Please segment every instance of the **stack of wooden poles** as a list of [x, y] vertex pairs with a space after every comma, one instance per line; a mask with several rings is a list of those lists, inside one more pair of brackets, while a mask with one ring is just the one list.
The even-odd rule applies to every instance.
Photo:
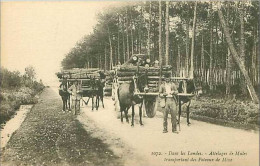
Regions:
[[[146, 74], [147, 72], [148, 80], [148, 85], [149, 91], [154, 92], [158, 91], [159, 90], [158, 86], [160, 75], [160, 68], [154, 67], [150, 67], [146, 68], [142, 66], [139, 66], [139, 75]], [[138, 70], [138, 67], [136, 66], [124, 66], [117, 69], [116, 72], [118, 83], [131, 82], [133, 79], [133, 77]], [[171, 67], [163, 67], [162, 70], [162, 75], [167, 74], [172, 75]]]

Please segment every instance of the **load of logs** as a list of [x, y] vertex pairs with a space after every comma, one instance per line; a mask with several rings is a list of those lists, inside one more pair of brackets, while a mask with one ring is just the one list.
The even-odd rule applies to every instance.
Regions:
[[72, 68], [74, 69], [64, 70], [60, 71], [62, 72], [57, 73], [58, 78], [63, 79], [61, 78], [74, 79], [80, 79], [95, 78], [99, 78], [99, 73], [97, 73], [101, 70], [97, 68], [90, 68], [86, 69], [80, 68]]
[[[158, 91], [159, 87], [158, 86], [160, 75], [160, 68], [154, 67], [149, 67], [139, 66], [139, 75], [146, 74], [147, 74], [148, 78], [148, 85], [149, 91], [154, 92]], [[137, 73], [138, 69], [138, 67], [136, 66], [131, 66], [130, 65], [126, 66], [118, 67], [119, 68], [115, 69], [115, 73], [117, 77], [117, 81], [119, 84], [125, 82], [130, 82], [133, 80], [133, 76]], [[171, 66], [166, 66], [162, 68], [162, 75], [167, 74], [171, 76], [172, 75]]]
[[[60, 72], [56, 73], [57, 77], [61, 80], [59, 80], [60, 82], [64, 79], [66, 78], [68, 82], [72, 81], [80, 81], [82, 88], [89, 88], [89, 83], [87, 82], [94, 78], [97, 79], [101, 76], [100, 75], [99, 72], [102, 71], [98, 68], [87, 68], [89, 69], [81, 68], [74, 68], [72, 69], [67, 70], [63, 70]], [[106, 77], [106, 81], [104, 89], [104, 95], [107, 96], [111, 96], [112, 92], [112, 83], [113, 81], [111, 77], [110, 78], [108, 73], [105, 73]]]
[[105, 73], [106, 77], [106, 83], [104, 89], [104, 96], [111, 96], [112, 94], [112, 89], [113, 77], [110, 72], [107, 72]]

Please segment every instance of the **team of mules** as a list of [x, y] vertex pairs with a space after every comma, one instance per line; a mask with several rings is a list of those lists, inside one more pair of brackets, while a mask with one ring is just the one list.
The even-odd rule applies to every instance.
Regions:
[[[139, 121], [140, 125], [143, 125], [142, 118], [142, 113], [143, 99], [140, 95], [135, 95], [136, 92], [144, 92], [144, 88], [148, 85], [147, 78], [146, 74], [140, 75], [136, 74], [131, 82], [127, 82], [120, 84], [118, 88], [116, 94], [118, 98], [120, 108], [121, 118], [121, 122], [123, 122], [123, 113], [125, 114], [126, 122], [130, 123], [129, 122], [128, 115], [128, 111], [131, 106], [132, 108], [132, 117], [131, 126], [134, 126], [134, 121], [135, 111], [134, 106], [137, 105], [139, 106]], [[101, 100], [104, 109], [103, 96], [103, 89], [106, 83], [100, 79], [90, 78], [90, 90], [82, 91], [80, 93], [82, 101], [87, 105], [90, 99], [92, 100], [92, 111], [95, 107], [97, 111], [100, 105], [99, 101]], [[187, 124], [190, 125], [190, 115], [189, 117], [190, 112], [189, 108], [191, 103], [191, 96], [180, 96], [176, 99], [178, 99], [179, 108], [178, 115], [178, 123], [180, 123], [180, 117], [182, 112], [181, 109], [182, 105], [185, 105], [186, 112], [187, 118]], [[193, 79], [189, 79], [185, 81], [180, 81], [178, 87], [178, 92], [181, 93], [185, 92], [189, 94], [194, 94], [197, 90]], [[59, 93], [62, 98], [63, 104], [63, 110], [70, 109], [70, 101], [71, 95], [65, 86], [63, 89], [60, 89]], [[83, 97], [88, 97], [87, 101], [84, 100]]]
[[[77, 94], [79, 96], [75, 99], [73, 99], [75, 104], [73, 109], [79, 109], [80, 105], [78, 104], [81, 99], [86, 105], [87, 105], [90, 99], [92, 100], [92, 109], [93, 111], [95, 107], [97, 111], [100, 105], [99, 102], [101, 100], [103, 108], [104, 108], [103, 97], [103, 90], [105, 82], [100, 79], [92, 78], [90, 78], [89, 81], [89, 89], [87, 90], [80, 90], [80, 85], [76, 83], [76, 85], [79, 91]], [[61, 96], [63, 104], [63, 111], [65, 111], [67, 109], [71, 109], [70, 99], [72, 98], [71, 95], [72, 95], [67, 85], [66, 78], [65, 80], [60, 87], [59, 94]], [[83, 97], [88, 97], [87, 103], [86, 101], [85, 101]]]
[[[89, 81], [89, 88], [85, 90], [82, 90], [80, 94], [81, 94], [82, 100], [85, 104], [86, 105], [88, 105], [90, 98], [92, 102], [92, 110], [94, 110], [96, 108], [97, 111], [99, 107], [99, 101], [101, 100], [103, 108], [104, 108], [103, 96], [103, 89], [105, 85], [105, 82], [100, 79], [96, 79], [94, 78]], [[86, 101], [82, 98], [84, 97], [88, 97], [88, 100]]]
[[[144, 92], [144, 87], [147, 86], [147, 76], [143, 75], [139, 76], [137, 76], [129, 83], [123, 83], [119, 85], [117, 92], [119, 102], [121, 117], [121, 122], [123, 122], [123, 112], [124, 112], [126, 120], [126, 122], [129, 122], [128, 117], [128, 111], [131, 106], [132, 108], [132, 119], [131, 126], [134, 126], [134, 117], [135, 113], [134, 109], [134, 105], [139, 104], [139, 111], [140, 125], [143, 125], [142, 118], [142, 109], [143, 99], [141, 96], [135, 95], [134, 94], [135, 91], [142, 92]], [[193, 94], [195, 95], [197, 89], [195, 85], [195, 81], [192, 79], [191, 79], [184, 81], [180, 81], [178, 87], [178, 91], [179, 93], [183, 93], [185, 92], [189, 94]], [[179, 106], [178, 115], [178, 123], [180, 123], [181, 109], [182, 105], [186, 105], [187, 123], [189, 125], [191, 124], [189, 119], [189, 115], [190, 113], [189, 109], [191, 102], [191, 96], [180, 96], [176, 99], [178, 99]]]

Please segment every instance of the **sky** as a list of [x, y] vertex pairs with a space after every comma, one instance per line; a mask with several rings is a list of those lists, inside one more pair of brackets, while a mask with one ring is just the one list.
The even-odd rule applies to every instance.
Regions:
[[45, 84], [51, 84], [57, 80], [55, 73], [61, 70], [61, 62], [64, 57], [76, 43], [86, 35], [92, 32], [94, 27], [97, 23], [96, 14], [109, 7], [117, 5], [121, 2], [105, 1], [91, 1], [58, 1], [54, 2], [46, 1], [23, 1], [21, 2], [1, 2], [1, 66], [2, 66], [12, 71], [17, 70], [23, 74], [25, 67], [32, 65], [35, 68], [38, 80], [42, 79]]

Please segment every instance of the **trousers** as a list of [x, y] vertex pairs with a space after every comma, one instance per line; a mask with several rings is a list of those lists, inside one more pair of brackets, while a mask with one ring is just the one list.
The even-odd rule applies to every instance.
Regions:
[[177, 106], [176, 102], [174, 98], [166, 98], [165, 108], [164, 106], [163, 111], [163, 126], [164, 130], [167, 130], [168, 122], [167, 123], [168, 118], [168, 114], [172, 114], [171, 115], [172, 131], [176, 131], [177, 129], [177, 117], [176, 119], [177, 113]]

